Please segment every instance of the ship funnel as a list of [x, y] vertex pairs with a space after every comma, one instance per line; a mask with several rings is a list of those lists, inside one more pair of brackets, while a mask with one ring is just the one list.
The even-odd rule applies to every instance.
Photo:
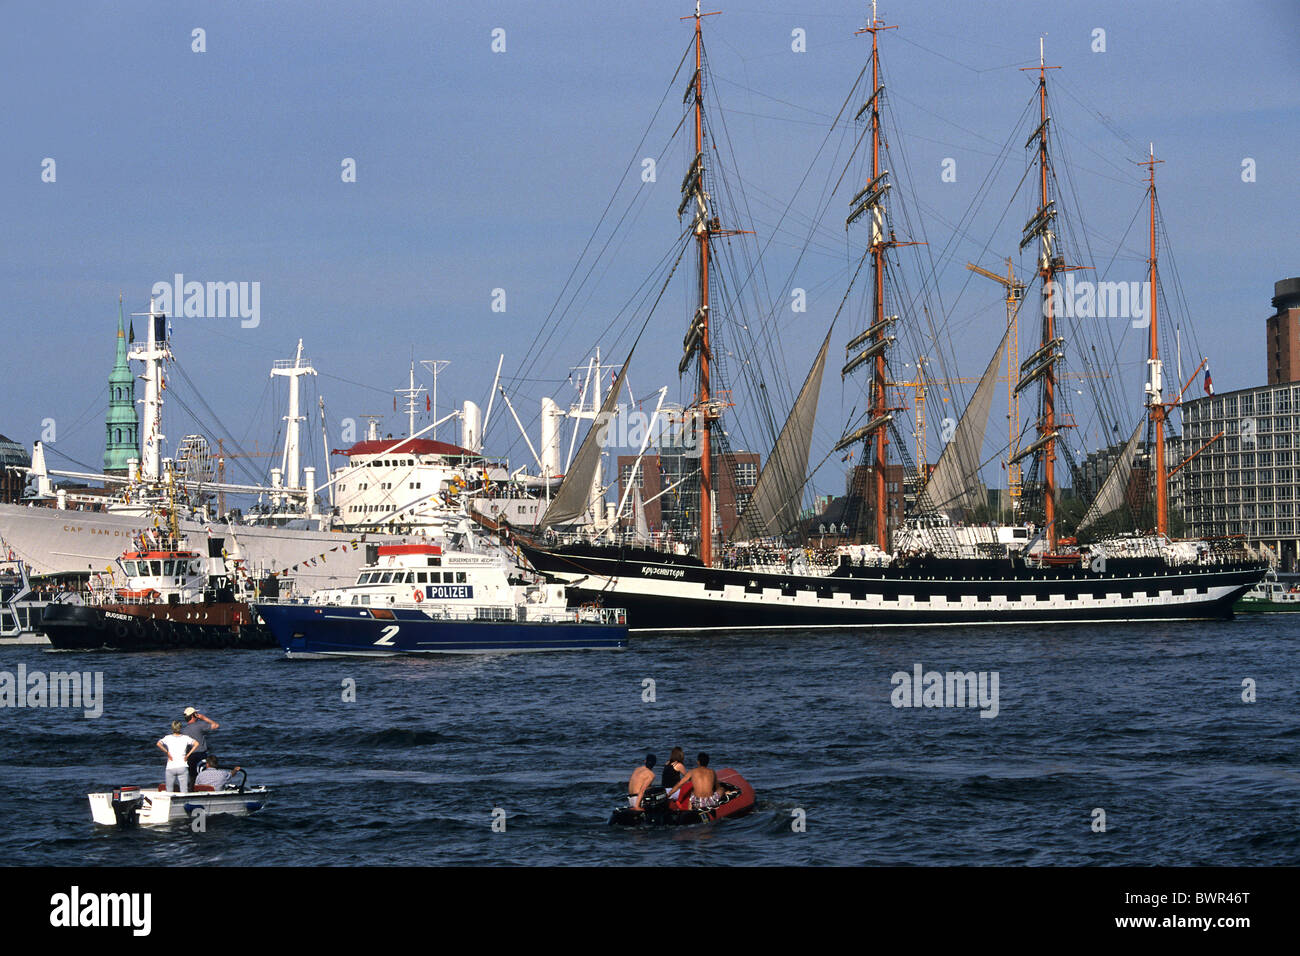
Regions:
[[478, 453], [482, 452], [482, 412], [479, 406], [471, 401], [465, 401], [463, 405], [461, 425], [461, 446], [473, 452]]
[[37, 484], [36, 491], [37, 495], [42, 498], [47, 498], [53, 495], [52, 487], [45, 459], [43, 442], [35, 442], [33, 446], [31, 473], [36, 479]]
[[304, 471], [306, 498], [306, 514], [310, 517], [314, 517], [316, 513], [316, 493], [315, 468], [311, 466], [306, 466]]
[[563, 414], [556, 403], [550, 397], [544, 397], [541, 402], [541, 441], [540, 458], [543, 477], [553, 477], [560, 474], [560, 424]]

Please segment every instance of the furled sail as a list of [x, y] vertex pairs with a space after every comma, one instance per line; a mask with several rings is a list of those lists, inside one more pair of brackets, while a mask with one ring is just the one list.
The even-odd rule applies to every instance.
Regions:
[[631, 357], [630, 352], [604, 401], [601, 410], [593, 422], [561, 484], [540, 522], [541, 529], [572, 522], [582, 517], [592, 505], [592, 486], [607, 430], [614, 414], [614, 409], [624, 383]]
[[651, 537], [644, 505], [639, 486], [634, 485], [632, 496], [632, 508], [634, 519], [634, 539], [639, 543], [650, 543]]
[[1138, 448], [1139, 437], [1143, 429], [1144, 421], [1139, 421], [1127, 443], [1111, 468], [1098, 493], [1077, 527], [1076, 534], [1082, 532], [1089, 526], [1122, 506], [1125, 501], [1125, 494]]
[[993, 393], [1010, 331], [1008, 327], [952, 435], [942, 451], [933, 471], [918, 497], [918, 512], [946, 511], [956, 508], [973, 510], [984, 502], [983, 487], [979, 477], [985, 432], [991, 408]]
[[770, 455], [761, 472], [751, 499], [731, 530], [730, 539], [781, 534], [793, 527], [799, 516], [803, 489], [806, 482], [810, 446], [827, 353], [834, 324], [829, 330]]

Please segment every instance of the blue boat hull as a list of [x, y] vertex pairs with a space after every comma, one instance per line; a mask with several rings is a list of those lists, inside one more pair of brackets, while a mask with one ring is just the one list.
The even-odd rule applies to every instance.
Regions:
[[397, 654], [472, 653], [626, 648], [627, 625], [579, 622], [533, 622], [482, 620], [438, 620], [412, 608], [380, 609], [378, 618], [365, 608], [337, 606], [257, 604], [256, 609], [280, 645], [290, 655], [342, 655], [389, 656]]

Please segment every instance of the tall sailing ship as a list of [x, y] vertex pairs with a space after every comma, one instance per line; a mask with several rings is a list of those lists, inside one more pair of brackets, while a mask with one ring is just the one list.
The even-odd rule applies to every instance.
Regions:
[[[1167, 395], [1158, 338], [1155, 155], [1147, 160], [1150, 230], [1148, 371], [1140, 420], [1074, 534], [1095, 536], [1089, 545], [1061, 532], [1059, 465], [1073, 465], [1061, 433], [1072, 424], [1061, 395], [1066, 344], [1059, 304], [1059, 277], [1071, 270], [1058, 240], [1058, 191], [1049, 151], [1048, 70], [1039, 47], [1036, 129], [1027, 140], [1037, 204], [1022, 233], [1019, 248], [1034, 250], [1043, 309], [1038, 343], [1023, 362], [1018, 354], [1016, 313], [1025, 288], [1008, 273], [1009, 322], [961, 417], [933, 469], [915, 468], [915, 507], [890, 537], [890, 452], [905, 453], [889, 397], [892, 355], [902, 298], [890, 288], [890, 250], [910, 243], [897, 239], [888, 202], [894, 179], [882, 161], [884, 91], [878, 40], [889, 27], [874, 13], [862, 32], [871, 35], [870, 90], [854, 121], [869, 152], [844, 226], [867, 225], [870, 237], [853, 279], [870, 264], [865, 327], [848, 340], [842, 378], [869, 373], [863, 414], [844, 429], [834, 451], [862, 455], [866, 480], [850, 507], [857, 541], [819, 553], [797, 538], [817, 402], [835, 323], [831, 323], [742, 515], [729, 528], [714, 527], [715, 442], [726, 437], [719, 424], [723, 408], [712, 374], [711, 322], [716, 319], [711, 243], [726, 232], [717, 210], [704, 113], [703, 16], [697, 2], [694, 20], [694, 71], [684, 102], [693, 101], [694, 156], [683, 182], [680, 214], [691, 209], [699, 302], [687, 330], [680, 372], [694, 366], [696, 389], [686, 422], [697, 437], [698, 535], [656, 548], [643, 540], [561, 540], [557, 535], [517, 536], [523, 555], [539, 572], [568, 586], [574, 599], [626, 607], [633, 630], [996, 623], [1228, 618], [1237, 599], [1264, 576], [1268, 564], [1241, 541], [1170, 540], [1164, 425], [1183, 394]], [[1022, 473], [1019, 526], [960, 523], [987, 502], [980, 478], [985, 427], [1004, 355], [1013, 394], [1038, 389], [1033, 435], [1007, 449], [1008, 475]], [[1106, 534], [1107, 516], [1122, 507], [1137, 471], [1142, 435], [1151, 451], [1150, 482], [1154, 489], [1151, 528], [1143, 533]], [[589, 460], [600, 452], [590, 433], [541, 526], [588, 505]]]

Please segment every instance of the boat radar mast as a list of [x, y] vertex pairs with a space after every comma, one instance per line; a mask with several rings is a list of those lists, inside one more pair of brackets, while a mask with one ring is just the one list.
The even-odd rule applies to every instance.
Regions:
[[300, 463], [300, 424], [306, 420], [300, 413], [299, 380], [301, 376], [318, 374], [308, 360], [305, 364], [303, 358], [303, 343], [301, 337], [298, 342], [296, 355], [293, 360], [276, 360], [270, 374], [273, 378], [279, 376], [289, 378], [289, 394], [288, 413], [284, 419], [287, 423], [285, 443], [282, 458], [286, 487], [290, 489], [300, 489], [299, 479]]
[[132, 316], [147, 316], [147, 336], [143, 346], [136, 346], [127, 358], [145, 362], [145, 370], [141, 377], [145, 384], [145, 395], [141, 403], [143, 407], [142, 436], [142, 476], [147, 482], [161, 480], [161, 444], [165, 437], [161, 432], [162, 392], [166, 389], [162, 363], [172, 357], [167, 340], [166, 315], [155, 306], [155, 298], [151, 294], [149, 312], [132, 314]]

